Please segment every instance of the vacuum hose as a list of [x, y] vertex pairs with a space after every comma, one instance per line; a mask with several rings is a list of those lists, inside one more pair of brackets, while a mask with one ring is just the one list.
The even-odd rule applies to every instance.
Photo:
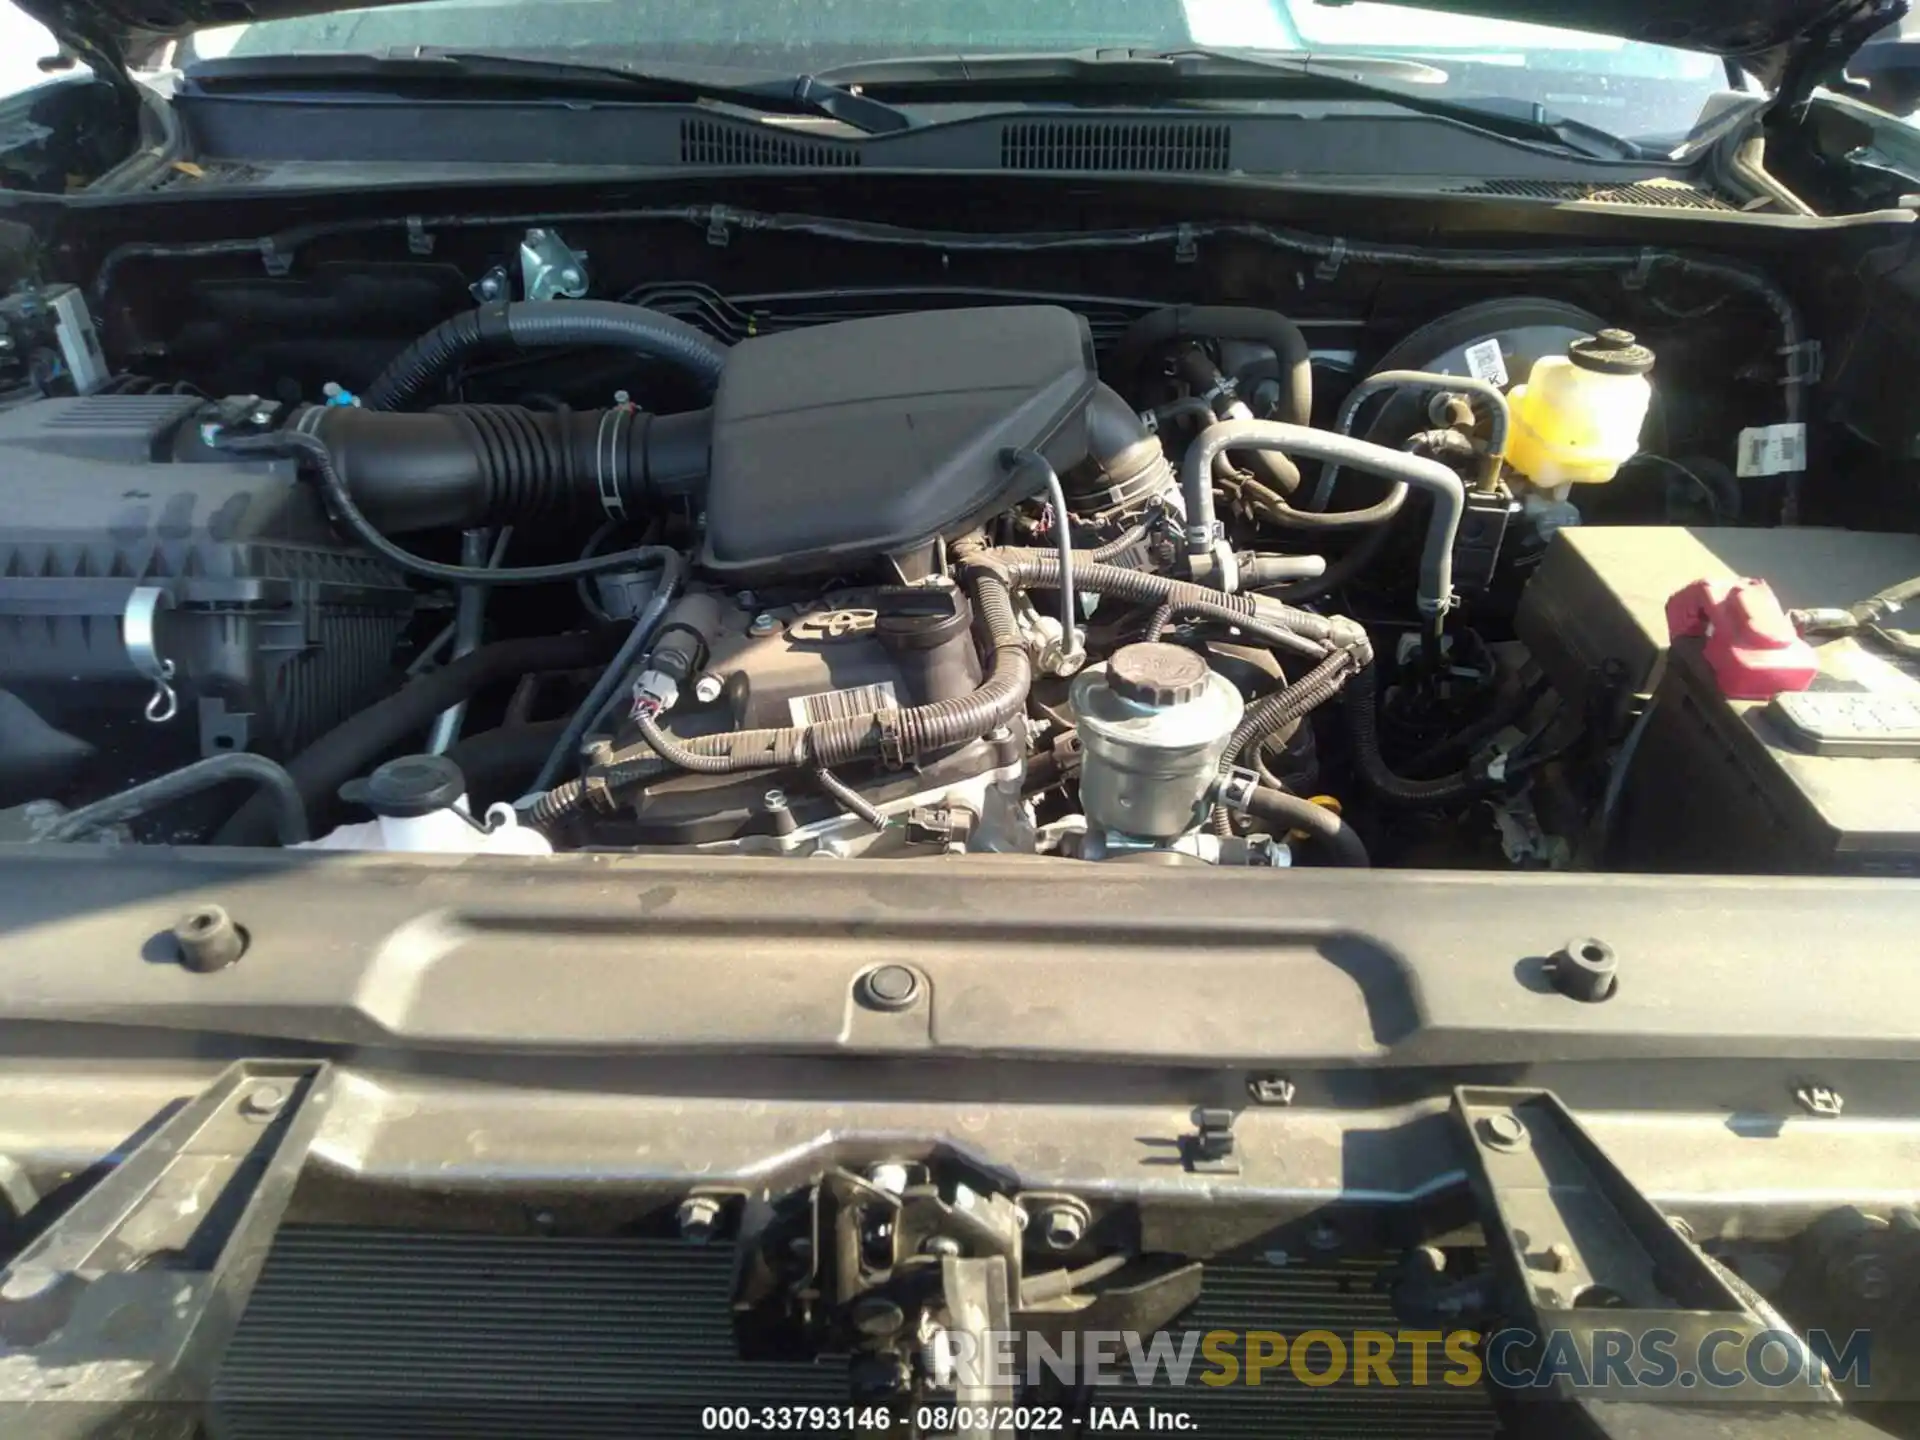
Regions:
[[484, 349], [509, 346], [522, 349], [583, 346], [616, 347], [673, 364], [693, 377], [710, 396], [720, 379], [727, 348], [690, 324], [658, 311], [609, 301], [570, 300], [499, 303], [455, 316], [423, 335], [391, 362], [360, 398], [365, 408], [377, 411], [403, 409], [419, 399], [469, 355]]
[[280, 845], [293, 845], [310, 839], [304, 798], [287, 770], [269, 758], [249, 753], [239, 752], [206, 758], [68, 813], [57, 820], [40, 837], [44, 842], [69, 841], [104, 827], [138, 817], [215, 786], [237, 780], [249, 780], [262, 788], [254, 802]]
[[1282, 833], [1295, 829], [1305, 831], [1327, 858], [1335, 865], [1358, 868], [1369, 868], [1370, 858], [1363, 842], [1333, 810], [1303, 798], [1262, 785], [1255, 788], [1245, 801], [1244, 812]]

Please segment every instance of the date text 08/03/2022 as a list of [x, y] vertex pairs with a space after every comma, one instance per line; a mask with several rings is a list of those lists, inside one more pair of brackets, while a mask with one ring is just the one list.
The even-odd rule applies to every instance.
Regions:
[[1197, 1427], [1189, 1413], [1173, 1407], [1120, 1404], [1091, 1405], [1082, 1413], [1057, 1406], [974, 1405], [943, 1403], [919, 1405], [912, 1415], [883, 1406], [760, 1405], [703, 1407], [702, 1430], [713, 1433], [839, 1434], [856, 1427], [866, 1432], [899, 1429], [902, 1433], [929, 1434], [980, 1432], [1030, 1434], [1107, 1431], [1189, 1432]]

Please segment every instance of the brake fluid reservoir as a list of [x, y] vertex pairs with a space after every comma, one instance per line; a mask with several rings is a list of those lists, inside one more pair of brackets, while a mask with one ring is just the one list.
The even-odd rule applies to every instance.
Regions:
[[1639, 448], [1641, 430], [1653, 395], [1648, 377], [1656, 357], [1625, 330], [1604, 330], [1592, 337], [1574, 341], [1566, 356], [1547, 355], [1535, 362], [1527, 381], [1510, 392], [1511, 425], [1506, 462], [1540, 489], [1555, 489], [1569, 483], [1607, 483]]
[[1106, 664], [1086, 670], [1072, 683], [1071, 698], [1083, 754], [1081, 780], [1082, 807], [1091, 825], [1142, 839], [1171, 840], [1195, 830], [1204, 818], [1221, 756], [1243, 713], [1245, 705], [1237, 688], [1193, 651], [1168, 643], [1139, 643], [1118, 649]]

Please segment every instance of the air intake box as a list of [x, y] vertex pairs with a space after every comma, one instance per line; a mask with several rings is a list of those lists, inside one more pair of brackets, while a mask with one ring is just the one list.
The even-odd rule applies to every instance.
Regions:
[[1006, 448], [1037, 449], [1061, 472], [1087, 456], [1085, 408], [1097, 380], [1091, 336], [1083, 319], [1060, 307], [1031, 306], [903, 314], [844, 322], [745, 340], [731, 350], [715, 399], [703, 567], [733, 581], [821, 574], [954, 537], [1033, 492], [1034, 475], [1001, 464]]
[[[21, 696], [50, 723], [93, 743], [138, 734], [143, 763], [170, 764], [229, 749], [290, 754], [362, 706], [384, 681], [395, 642], [413, 609], [413, 597], [402, 576], [338, 538], [313, 487], [296, 480], [290, 461], [233, 460], [205, 450], [187, 419], [201, 403], [189, 396], [104, 395], [33, 402], [0, 412], [0, 686]], [[159, 691], [154, 672], [168, 670], [178, 712], [162, 724], [142, 718]]]

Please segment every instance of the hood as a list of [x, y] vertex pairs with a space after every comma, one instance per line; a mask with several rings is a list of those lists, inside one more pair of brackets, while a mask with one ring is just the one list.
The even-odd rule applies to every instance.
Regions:
[[[1585, 30], [1629, 39], [1689, 48], [1733, 57], [1775, 91], [1804, 93], [1841, 69], [1859, 44], [1905, 15], [1909, 0], [1400, 0], [1436, 10]], [[77, 55], [121, 72], [169, 38], [197, 28], [379, 5], [383, 0], [19, 0], [20, 7], [39, 18]]]

